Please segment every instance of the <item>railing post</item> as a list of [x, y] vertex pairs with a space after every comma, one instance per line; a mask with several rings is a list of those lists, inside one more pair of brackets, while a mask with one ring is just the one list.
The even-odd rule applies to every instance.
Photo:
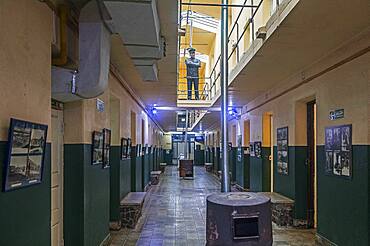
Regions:
[[228, 9], [227, 5], [229, 0], [222, 0], [222, 4], [221, 23], [221, 92], [222, 98], [221, 117], [222, 139], [222, 173], [221, 192], [230, 192], [230, 181], [229, 170], [227, 142], [228, 140], [228, 123], [227, 119], [228, 109]]
[[237, 21], [236, 25], [237, 27], [237, 36], [236, 49], [237, 63], [239, 63], [239, 24]]
[[[253, 42], [255, 38], [255, 34], [254, 29], [255, 28], [254, 25], [254, 10], [255, 9], [251, 8], [251, 21], [252, 29], [251, 27], [252, 31], [252, 40], [251, 44]], [[251, 0], [251, 4], [253, 5], [253, 0]], [[264, 0], [260, 0], [262, 1]]]

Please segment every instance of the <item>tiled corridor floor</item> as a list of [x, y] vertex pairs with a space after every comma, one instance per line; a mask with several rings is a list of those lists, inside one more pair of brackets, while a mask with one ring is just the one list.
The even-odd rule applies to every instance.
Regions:
[[[205, 172], [204, 168], [196, 167], [194, 180], [186, 180], [178, 178], [178, 173], [176, 167], [167, 167], [165, 174], [161, 176], [161, 180], [160, 184], [151, 188], [148, 194], [144, 208], [143, 215], [136, 229], [132, 230], [124, 229], [118, 232], [111, 232], [112, 238], [112, 246], [125, 245], [153, 246], [168, 245], [179, 245], [190, 246], [205, 245], [206, 198], [209, 194], [220, 191], [220, 184], [215, 177]], [[302, 230], [282, 228], [273, 225], [274, 245], [278, 246], [289, 245], [315, 245], [314, 234], [313, 230]]]

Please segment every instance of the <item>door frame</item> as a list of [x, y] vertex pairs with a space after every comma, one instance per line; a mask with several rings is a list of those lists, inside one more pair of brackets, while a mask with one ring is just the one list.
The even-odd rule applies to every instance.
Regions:
[[[50, 191], [52, 195], [54, 188], [59, 187], [59, 198], [58, 196], [59, 204], [58, 212], [59, 222], [59, 245], [53, 245], [53, 234], [52, 230], [54, 225], [52, 219], [54, 210], [52, 210], [53, 206], [53, 195], [51, 201], [51, 212], [50, 210], [51, 216], [50, 220], [51, 236], [51, 242], [52, 246], [57, 246], [64, 245], [64, 208], [63, 204], [64, 192], [64, 122], [63, 111], [58, 109], [51, 109], [51, 133], [52, 131], [51, 137], [52, 149], [51, 156], [52, 154], [51, 162], [52, 160], [51, 167], [51, 182]], [[59, 155], [60, 160], [60, 164], [59, 168], [58, 173], [53, 172], [54, 164], [54, 160], [53, 155], [57, 155], [55, 154]], [[59, 154], [55, 153], [55, 141], [60, 142], [60, 149], [58, 149]], [[56, 140], [54, 132], [54, 127], [57, 127], [62, 132], [58, 132], [58, 139]], [[53, 183], [54, 178], [57, 178], [58, 184], [54, 186]], [[53, 122], [55, 122], [53, 118], [57, 118], [56, 124], [61, 124], [58, 126], [54, 126]], [[55, 174], [58, 176], [56, 177], [53, 175]]]
[[316, 101], [314, 100], [307, 103], [307, 156], [306, 160], [307, 170], [307, 228], [315, 228], [317, 223], [316, 215], [317, 213], [317, 181], [316, 153], [316, 102]]

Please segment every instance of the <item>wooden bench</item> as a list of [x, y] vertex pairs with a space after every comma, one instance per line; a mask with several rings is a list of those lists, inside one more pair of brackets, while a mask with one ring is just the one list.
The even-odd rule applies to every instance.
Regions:
[[213, 170], [213, 163], [205, 163], [205, 168], [207, 172], [212, 172]]
[[132, 228], [133, 229], [136, 225], [138, 221], [142, 214], [142, 210], [143, 206], [145, 200], [146, 192], [130, 192], [121, 200], [120, 205], [120, 211], [121, 223], [122, 227]]
[[160, 171], [164, 173], [165, 171], [165, 169], [167, 165], [167, 163], [163, 162], [161, 163], [160, 164]]
[[278, 193], [272, 192], [262, 192], [263, 195], [270, 197], [271, 201], [272, 217], [272, 221], [278, 225], [281, 226], [293, 226], [293, 216], [294, 204], [294, 200], [293, 200]]
[[151, 185], [157, 185], [159, 182], [160, 176], [162, 172], [160, 171], [151, 171], [150, 178]]

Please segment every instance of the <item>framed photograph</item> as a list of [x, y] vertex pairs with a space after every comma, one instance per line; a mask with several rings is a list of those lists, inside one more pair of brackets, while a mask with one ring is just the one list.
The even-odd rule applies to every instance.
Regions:
[[129, 140], [130, 142], [129, 138], [121, 138], [121, 160], [128, 159], [130, 158], [129, 148], [130, 150], [129, 143], [130, 145]]
[[94, 131], [93, 134], [92, 154], [92, 165], [98, 165], [103, 163], [103, 133], [98, 131]]
[[149, 148], [148, 144], [145, 144], [145, 147], [144, 154], [149, 154]]
[[288, 175], [288, 127], [284, 127], [282, 128], [278, 128], [277, 131], [277, 169], [278, 173], [284, 175]]
[[107, 129], [103, 129], [103, 168], [109, 168], [110, 166], [110, 162], [109, 157], [110, 159], [110, 154], [111, 136], [111, 130]]
[[139, 157], [142, 155], [142, 145], [141, 144], [137, 144], [136, 152], [136, 156]]
[[249, 147], [250, 156], [255, 157], [255, 153], [254, 144], [253, 142], [250, 142], [250, 149]]
[[259, 158], [263, 157], [261, 156], [262, 152], [262, 144], [259, 140], [258, 142], [254, 142], [254, 145], [255, 157]]
[[339, 177], [352, 178], [352, 125], [343, 125], [341, 126], [337, 126], [329, 127], [325, 128], [325, 173], [328, 175], [341, 176]]
[[8, 138], [8, 151], [7, 160], [4, 166], [4, 179], [3, 190], [8, 191], [40, 183], [42, 182], [43, 170], [45, 153], [47, 134], [48, 126], [44, 125], [20, 120], [11, 118]]
[[132, 146], [132, 142], [131, 138], [128, 138], [127, 149], [127, 154], [128, 158], [131, 158]]

